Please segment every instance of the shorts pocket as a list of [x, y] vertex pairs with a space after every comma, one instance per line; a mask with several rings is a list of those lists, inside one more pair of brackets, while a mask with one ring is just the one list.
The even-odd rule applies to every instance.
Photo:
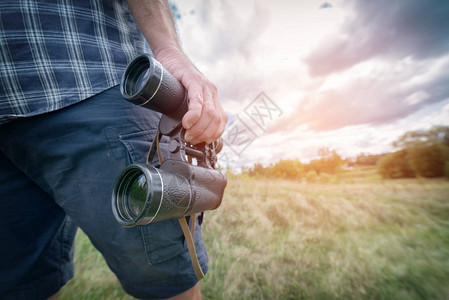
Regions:
[[151, 146], [153, 139], [156, 134], [156, 130], [150, 129], [152, 130], [147, 130], [139, 132], [127, 134], [119, 135], [120, 142], [125, 146], [128, 156], [128, 164], [135, 163], [145, 163], [146, 161], [147, 153]]
[[149, 224], [141, 227], [141, 230], [149, 264], [156, 264], [165, 261], [178, 255], [186, 250], [186, 244], [184, 236], [178, 220], [172, 219]]
[[[179, 224], [178, 220], [171, 219], [154, 223], [153, 223], [140, 227], [143, 242], [149, 264], [155, 264], [165, 261], [178, 255], [187, 249], [185, 239], [181, 228]], [[128, 155], [129, 163], [145, 163], [146, 159], [147, 153], [156, 134], [156, 130], [148, 130], [139, 132], [120, 135], [119, 136], [121, 142], [125, 147]], [[165, 148], [165, 143], [161, 143], [161, 147]]]

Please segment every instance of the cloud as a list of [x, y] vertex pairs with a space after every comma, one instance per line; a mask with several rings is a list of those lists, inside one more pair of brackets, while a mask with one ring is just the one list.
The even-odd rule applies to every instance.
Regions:
[[248, 2], [236, 4], [231, 1], [214, 1], [203, 0], [199, 1], [176, 1], [182, 17], [177, 21], [184, 51], [200, 70], [213, 82], [217, 85], [220, 98], [225, 104], [235, 107], [244, 100], [250, 100], [255, 97], [270, 80], [271, 74], [264, 74], [258, 70], [259, 66], [254, 58], [265, 51], [260, 44], [263, 35], [270, 23], [270, 12], [257, 2]]
[[[240, 157], [231, 157], [234, 165], [240, 166], [257, 162], [271, 163], [281, 158], [313, 159], [319, 147], [332, 147], [345, 157], [361, 153], [379, 153], [391, 150], [391, 142], [407, 130], [416, 130], [431, 122], [423, 116], [431, 116], [432, 121], [447, 118], [447, 109], [442, 113], [436, 113], [449, 98], [449, 34], [445, 34], [449, 26], [449, 3], [411, 0], [407, 1], [349, 1], [344, 8], [339, 1], [332, 2], [332, 9], [318, 9], [322, 2], [304, 1], [262, 2], [253, 0], [239, 2], [198, 0], [176, 2], [181, 17], [177, 21], [184, 50], [201, 71], [218, 86], [220, 98], [226, 110], [238, 115], [259, 92], [265, 91], [285, 113], [277, 123], [272, 123], [269, 131], [260, 135]], [[316, 44], [327, 32], [335, 32], [326, 41]], [[308, 54], [309, 49], [316, 49]]]
[[[309, 93], [297, 106], [293, 113], [281, 119], [276, 125], [271, 128], [271, 132], [292, 130], [297, 127], [307, 125], [309, 129], [315, 131], [332, 130], [348, 126], [367, 124], [377, 126], [391, 123], [418, 111], [426, 106], [449, 98], [449, 56], [430, 63], [427, 61], [417, 62], [407, 59], [394, 63], [379, 63], [377, 68], [372, 67], [363, 74], [357, 72], [365, 65], [361, 65], [346, 73], [348, 80], [340, 86]], [[332, 80], [332, 76], [337, 77], [339, 75], [333, 75], [328, 78], [328, 81]], [[373, 63], [366, 63], [367, 66]]]
[[406, 1], [396, 0], [364, 1], [347, 1], [348, 6], [353, 6], [354, 13], [343, 25], [341, 33], [331, 37], [325, 42], [321, 44], [304, 59], [312, 76], [320, 76], [342, 71], [371, 58], [383, 58], [400, 59], [408, 57], [418, 60], [437, 58], [446, 54], [449, 50], [449, 2], [436, 0], [414, 0]]
[[449, 33], [449, 2], [412, 0], [412, 1], [360, 1], [346, 1], [347, 6], [352, 7], [353, 13], [349, 14], [339, 31], [322, 43], [303, 60], [312, 76], [320, 87], [307, 92], [290, 115], [285, 117], [272, 127], [271, 131], [293, 130], [297, 126], [305, 126], [314, 131], [325, 131], [363, 124], [376, 126], [389, 124], [415, 113], [429, 105], [449, 98]]
[[[224, 59], [235, 56], [239, 56], [249, 59], [257, 48], [259, 38], [269, 24], [269, 12], [261, 7], [257, 2], [249, 12], [242, 16], [239, 12], [239, 7], [228, 1], [213, 2], [213, 1], [204, 0], [191, 4], [179, 3], [179, 10], [189, 11], [190, 13], [184, 13], [182, 18], [178, 20], [183, 47], [193, 59], [198, 58], [203, 64], [214, 64]], [[190, 12], [195, 11], [194, 15]], [[186, 7], [181, 8], [184, 4]]]
[[389, 125], [376, 128], [364, 125], [346, 127], [336, 130], [317, 132], [313, 132], [296, 128], [295, 130], [288, 132], [281, 132], [262, 136], [254, 141], [249, 148], [240, 155], [230, 154], [233, 165], [237, 167], [250, 166], [257, 162], [261, 162], [266, 165], [273, 163], [281, 159], [298, 159], [306, 163], [319, 156], [318, 151], [320, 148], [329, 147], [335, 150], [343, 157], [354, 157], [361, 152], [373, 154], [377, 154], [384, 153], [393, 149], [391, 145], [393, 141], [404, 132], [402, 128], [393, 128]]
[[332, 4], [328, 2], [325, 2], [321, 4], [319, 8], [322, 9], [328, 8], [332, 8]]

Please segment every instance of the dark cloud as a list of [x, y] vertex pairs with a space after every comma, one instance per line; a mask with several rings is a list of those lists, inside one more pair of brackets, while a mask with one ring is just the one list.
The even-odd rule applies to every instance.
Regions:
[[370, 1], [361, 0], [347, 2], [347, 6], [352, 6], [354, 10], [354, 16], [350, 18], [344, 23], [341, 35], [335, 36], [323, 43], [308, 56], [305, 61], [309, 68], [310, 74], [314, 76], [320, 76], [344, 70], [365, 60], [378, 57], [397, 59], [408, 57], [418, 60], [439, 57], [449, 52], [449, 1], [433, 0], [388, 0]]

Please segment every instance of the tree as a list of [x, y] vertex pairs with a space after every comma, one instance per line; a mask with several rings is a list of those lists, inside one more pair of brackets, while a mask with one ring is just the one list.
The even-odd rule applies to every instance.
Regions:
[[439, 146], [435, 144], [431, 145], [417, 145], [414, 147], [407, 148], [406, 160], [416, 176], [427, 177], [427, 178], [434, 177], [439, 177], [444, 175], [444, 163], [443, 156], [441, 150]]
[[358, 155], [355, 160], [355, 165], [364, 166], [375, 166], [380, 159], [385, 156], [385, 154], [371, 155], [366, 155], [363, 153], [362, 153]]
[[262, 164], [258, 163], [256, 163], [253, 167], [248, 170], [248, 174], [251, 176], [259, 176], [264, 174], [264, 168]]
[[281, 159], [280, 161], [272, 165], [266, 166], [268, 167], [263, 167], [261, 163], [256, 163], [253, 167], [246, 171], [251, 176], [261, 176], [271, 178], [280, 178], [294, 180], [300, 179], [304, 173], [304, 166], [300, 161], [296, 160], [285, 160]]
[[339, 169], [342, 165], [343, 161], [336, 151], [327, 147], [323, 147], [318, 150], [318, 153], [321, 159], [313, 160], [309, 163], [307, 170], [313, 170], [318, 173], [323, 172], [331, 174], [335, 174]]
[[299, 179], [303, 176], [304, 170], [303, 166], [301, 162], [296, 160], [282, 160], [282, 158], [279, 162], [274, 165], [274, 171], [277, 176], [275, 177], [280, 177], [286, 179]]
[[429, 177], [436, 177], [443, 176], [445, 172], [445, 162], [449, 161], [449, 127], [440, 126], [436, 126], [427, 131], [410, 131], [403, 134], [397, 141], [393, 142], [393, 146], [400, 150], [380, 160], [378, 164], [379, 171], [383, 177], [390, 178], [410, 177], [410, 170], [414, 176]]
[[406, 157], [407, 153], [404, 149], [396, 152], [388, 154], [378, 161], [377, 165], [378, 171], [383, 178], [391, 179], [398, 178], [410, 178], [415, 177], [414, 171], [410, 167], [408, 163]]

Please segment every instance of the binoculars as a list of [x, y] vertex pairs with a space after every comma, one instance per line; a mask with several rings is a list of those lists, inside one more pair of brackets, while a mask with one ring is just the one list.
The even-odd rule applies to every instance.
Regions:
[[[158, 133], [149, 151], [150, 160], [145, 164], [132, 164], [121, 171], [114, 184], [112, 196], [112, 208], [115, 218], [122, 226], [129, 227], [146, 224], [172, 218], [179, 218], [197, 213], [215, 209], [220, 205], [227, 182], [226, 176], [215, 168], [217, 158], [216, 154], [222, 149], [223, 143], [220, 139], [211, 144], [202, 143], [197, 145], [193, 145], [185, 141], [184, 136], [185, 130], [182, 126], [182, 118], [188, 109], [188, 100], [187, 93], [182, 85], [153, 57], [147, 54], [143, 54], [134, 59], [127, 67], [121, 81], [121, 93], [124, 98], [134, 104], [162, 113], [159, 124]], [[163, 161], [158, 168], [151, 165], [152, 157], [158, 148], [159, 138], [166, 135], [170, 140], [168, 157], [160, 158], [161, 154], [158, 150], [159, 159]]]

